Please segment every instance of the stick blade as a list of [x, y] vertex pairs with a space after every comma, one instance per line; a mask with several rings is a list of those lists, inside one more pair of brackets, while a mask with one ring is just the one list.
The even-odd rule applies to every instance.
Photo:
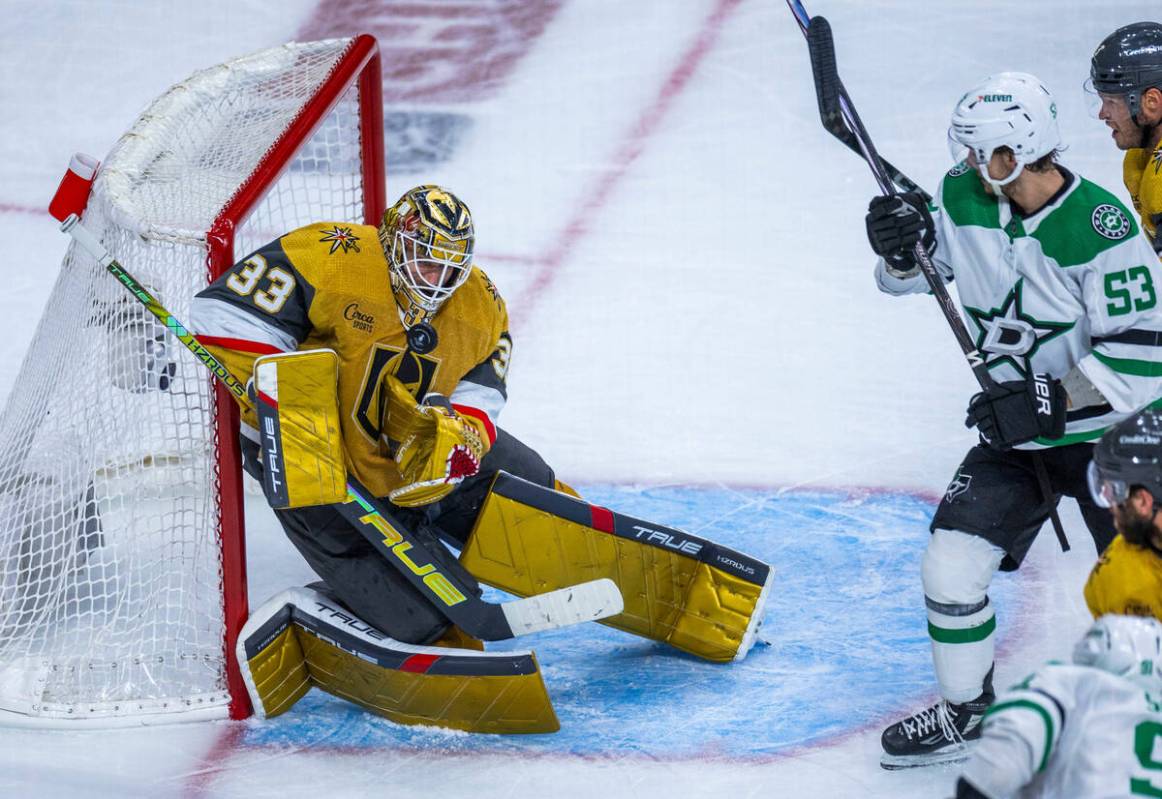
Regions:
[[842, 85], [839, 79], [831, 26], [826, 18], [817, 15], [811, 19], [807, 32], [807, 40], [821, 119], [824, 125], [829, 131], [846, 130], [841, 114], [839, 97]]
[[505, 615], [514, 637], [605, 618], [623, 612], [624, 602], [620, 591], [614, 582], [606, 577], [502, 604]]

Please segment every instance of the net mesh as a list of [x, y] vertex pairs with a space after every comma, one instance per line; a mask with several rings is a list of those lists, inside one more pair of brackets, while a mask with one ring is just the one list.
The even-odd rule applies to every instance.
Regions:
[[[53, 719], [138, 717], [156, 713], [224, 715], [229, 699], [226, 681], [218, 456], [213, 395], [207, 373], [122, 286], [76, 245], [69, 252], [0, 421], [0, 712], [0, 722], [16, 716]], [[154, 101], [104, 161], [83, 220], [118, 260], [179, 319], [188, 319], [190, 300], [208, 282], [207, 259], [214, 241], [206, 235], [237, 191], [350, 48], [351, 40], [334, 40], [269, 49], [198, 73]], [[290, 229], [318, 220], [364, 220], [358, 89], [353, 83], [246, 219], [236, 220], [233, 261]]]

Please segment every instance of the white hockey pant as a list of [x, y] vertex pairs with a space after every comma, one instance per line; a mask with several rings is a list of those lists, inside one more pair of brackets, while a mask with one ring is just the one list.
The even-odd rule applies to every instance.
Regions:
[[995, 613], [987, 595], [988, 587], [1004, 556], [1004, 550], [980, 537], [953, 530], [937, 529], [930, 537], [922, 562], [922, 577], [935, 669], [941, 695], [951, 703], [961, 703], [977, 698], [981, 693], [984, 680], [993, 663], [995, 646]]

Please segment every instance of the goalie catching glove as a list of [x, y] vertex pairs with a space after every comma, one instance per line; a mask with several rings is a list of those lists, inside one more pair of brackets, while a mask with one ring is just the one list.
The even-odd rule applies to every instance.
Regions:
[[489, 425], [483, 420], [457, 411], [445, 397], [431, 396], [419, 405], [401, 381], [389, 375], [385, 380], [389, 396], [383, 428], [389, 449], [403, 479], [403, 484], [388, 493], [390, 502], [403, 507], [417, 507], [437, 502], [448, 494], [463, 480], [478, 473], [482, 459], [492, 445]]

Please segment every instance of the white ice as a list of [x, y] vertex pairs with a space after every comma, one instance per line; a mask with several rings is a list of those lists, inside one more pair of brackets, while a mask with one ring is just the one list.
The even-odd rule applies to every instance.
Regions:
[[[480, 258], [509, 300], [517, 346], [504, 424], [542, 452], [564, 478], [576, 483], [889, 488], [939, 495], [974, 437], [960, 425], [974, 383], [932, 299], [882, 297], [873, 286], [862, 217], [874, 186], [864, 165], [820, 128], [804, 41], [785, 6], [776, 0], [570, 0], [493, 97], [463, 109], [475, 123], [453, 158], [428, 175], [388, 175], [389, 198], [418, 180], [446, 183], [469, 201], [477, 221]], [[955, 771], [941, 768], [889, 773], [878, 768], [880, 724], [867, 725], [778, 757], [681, 759], [427, 752], [422, 749], [344, 749], [337, 741], [307, 740], [281, 748], [237, 747], [243, 725], [220, 723], [104, 733], [0, 731], [0, 794], [8, 796], [577, 796], [936, 797], [950, 795]], [[0, 397], [11, 385], [67, 244], [43, 209], [73, 151], [103, 155], [149, 100], [197, 68], [290, 39], [317, 5], [311, 0], [135, 3], [128, 0], [0, 1], [0, 232], [8, 252], [0, 298]], [[828, 16], [835, 30], [840, 72], [881, 152], [929, 188], [949, 166], [944, 139], [949, 110], [962, 91], [987, 73], [1013, 68], [1038, 74], [1056, 94], [1068, 165], [1122, 195], [1119, 157], [1103, 125], [1088, 116], [1081, 87], [1094, 46], [1116, 26], [1155, 15], [1153, 2], [814, 0], [807, 10]], [[1046, 657], [1063, 655], [1087, 619], [1079, 589], [1095, 555], [1077, 513], [1063, 505], [1074, 551], [1063, 556], [1048, 533], [1037, 541], [1023, 576], [1026, 615], [998, 664], [998, 684], [1010, 683]], [[312, 578], [263, 507], [248, 507], [251, 601]], [[854, 673], [835, 676], [871, 696], [886, 689]], [[738, 738], [765, 722], [736, 707]], [[801, 637], [829, 641], [825, 624]], [[918, 597], [918, 574], [902, 581]], [[734, 516], [745, 542], [746, 512]]]

